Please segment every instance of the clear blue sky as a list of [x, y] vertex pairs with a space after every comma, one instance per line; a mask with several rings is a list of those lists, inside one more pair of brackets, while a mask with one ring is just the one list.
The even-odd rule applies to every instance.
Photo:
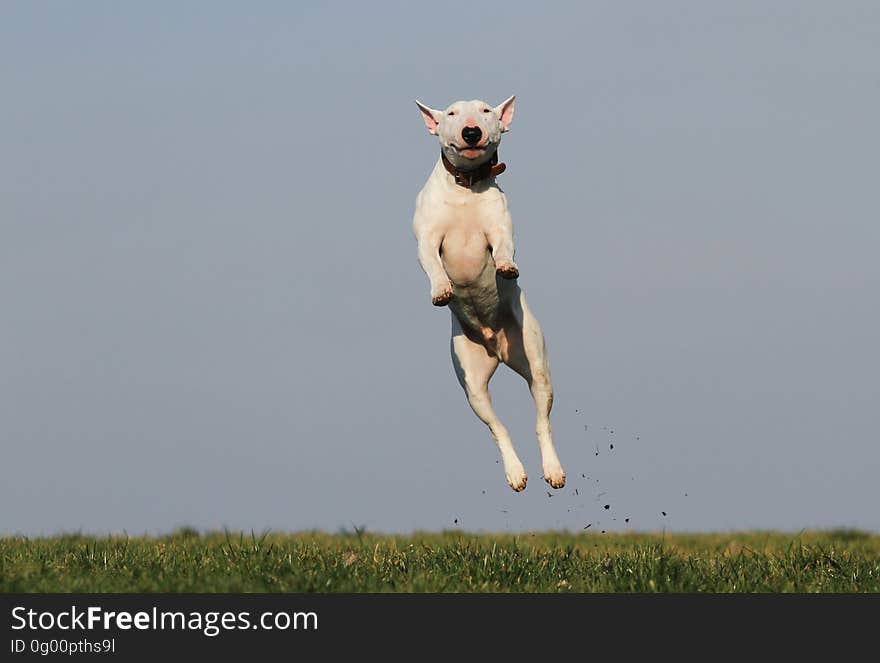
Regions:
[[[880, 151], [880, 7], [874, 2], [439, 3], [5, 2], [0, 7], [0, 533], [161, 532], [180, 525], [285, 530], [363, 526], [377, 530], [582, 528], [670, 530], [855, 526], [880, 530], [880, 356], [878, 155]], [[469, 409], [450, 368], [448, 311], [432, 308], [410, 228], [414, 198], [438, 156], [412, 99], [441, 107], [457, 99], [500, 100], [517, 93], [517, 116], [501, 147], [523, 287], [547, 334], [556, 392], [553, 429], [570, 485], [550, 499], [541, 481], [530, 396], [520, 379], [504, 370], [492, 381], [494, 399], [532, 479], [523, 495], [507, 489], [491, 438]]]

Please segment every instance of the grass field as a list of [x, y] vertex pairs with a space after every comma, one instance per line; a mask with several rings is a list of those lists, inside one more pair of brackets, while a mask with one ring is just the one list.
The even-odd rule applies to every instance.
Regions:
[[93, 537], [71, 535], [48, 538], [0, 537], [0, 592], [559, 592], [880, 592], [880, 536], [852, 530], [791, 534], [760, 532], [717, 534], [654, 534], [548, 533], [487, 535], [452, 532], [391, 536], [359, 532], [334, 535], [319, 533], [248, 535], [180, 530], [166, 537]]

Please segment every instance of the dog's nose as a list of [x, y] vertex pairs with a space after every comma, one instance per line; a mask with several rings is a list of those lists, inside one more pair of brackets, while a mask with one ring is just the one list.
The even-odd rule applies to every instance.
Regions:
[[468, 145], [474, 145], [478, 143], [482, 136], [482, 130], [478, 127], [465, 127], [462, 131], [462, 136], [465, 141]]

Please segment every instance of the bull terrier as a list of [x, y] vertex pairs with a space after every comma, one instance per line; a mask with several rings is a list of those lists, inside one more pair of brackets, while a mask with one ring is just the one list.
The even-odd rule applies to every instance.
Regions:
[[435, 306], [450, 306], [452, 326], [451, 353], [456, 375], [476, 416], [487, 425], [499, 448], [508, 484], [515, 492], [525, 489], [528, 477], [506, 429], [493, 409], [488, 384], [500, 361], [526, 379], [538, 410], [536, 432], [541, 454], [544, 479], [554, 488], [564, 487], [565, 475], [553, 444], [549, 416], [554, 399], [543, 333], [518, 284], [519, 269], [514, 260], [513, 228], [506, 197], [494, 179], [506, 169], [496, 156], [502, 133], [508, 131], [514, 114], [514, 96], [494, 107], [480, 100], [458, 101], [440, 111], [416, 101], [429, 133], [439, 137], [441, 155], [416, 200], [413, 228], [418, 244], [418, 259], [430, 282], [430, 299]]

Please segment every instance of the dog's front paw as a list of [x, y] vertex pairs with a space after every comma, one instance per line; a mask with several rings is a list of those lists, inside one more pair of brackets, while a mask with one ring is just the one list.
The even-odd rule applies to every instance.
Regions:
[[431, 291], [432, 304], [435, 306], [446, 306], [451, 300], [453, 296], [453, 289], [452, 284], [448, 282], [441, 288]]
[[496, 273], [503, 278], [509, 280], [518, 278], [519, 274], [518, 268], [514, 262], [510, 261], [501, 261], [496, 263]]

